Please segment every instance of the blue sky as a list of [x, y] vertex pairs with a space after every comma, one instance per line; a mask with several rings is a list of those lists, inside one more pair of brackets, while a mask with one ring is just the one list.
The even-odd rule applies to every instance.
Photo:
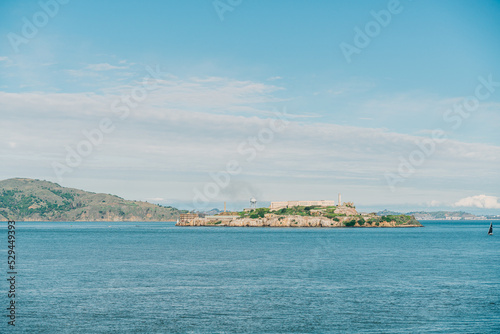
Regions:
[[[335, 199], [339, 191], [363, 209], [499, 209], [500, 114], [500, 67], [500, 1], [257, 1], [61, 1], [2, 1], [0, 5], [0, 112], [4, 130], [0, 135], [0, 178], [31, 177], [56, 181], [62, 185], [115, 194], [131, 199], [148, 200], [187, 208], [197, 204], [208, 207], [228, 201], [231, 207], [241, 208], [252, 195], [263, 203], [273, 200]], [[96, 129], [104, 118], [112, 120], [113, 128], [73, 167], [66, 160], [69, 150], [87, 140], [83, 132]], [[348, 61], [341, 50], [342, 43], [356, 47], [356, 28], [366, 34], [370, 25], [379, 27]], [[145, 100], [135, 101], [123, 120], [111, 106], [125, 106], [121, 99], [142, 87], [146, 93]], [[487, 95], [462, 118], [454, 109], [478, 91]], [[417, 144], [430, 139], [434, 130], [442, 130], [447, 140], [436, 144], [429, 155]], [[275, 132], [270, 125], [277, 114], [286, 112], [286, 127]], [[422, 161], [411, 163], [411, 173], [402, 173], [401, 163], [423, 155]], [[229, 161], [236, 161], [242, 170], [233, 174], [223, 174]], [[391, 13], [385, 24], [376, 23], [373, 13]], [[273, 137], [252, 147], [251, 139], [260, 135]], [[158, 72], [154, 84], [143, 85], [152, 70]], [[213, 175], [229, 175], [228, 184], [215, 182]], [[231, 9], [219, 14], [214, 3]], [[493, 81], [492, 91], [477, 86]], [[207, 193], [214, 181], [218, 189]], [[193, 203], [199, 191], [203, 199]], [[254, 158], [245, 148], [256, 151]], [[33, 24], [36, 33], [25, 27]]]

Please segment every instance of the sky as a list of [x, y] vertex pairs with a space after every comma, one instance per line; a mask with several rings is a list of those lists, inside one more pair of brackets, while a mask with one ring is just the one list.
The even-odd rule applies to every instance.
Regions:
[[0, 179], [23, 177], [54, 181], [63, 186], [114, 194], [132, 200], [141, 200], [188, 209], [222, 208], [224, 201], [229, 209], [242, 209], [253, 196], [262, 207], [271, 201], [337, 199], [338, 193], [362, 210], [457, 210], [500, 214], [500, 61], [500, 1], [423, 0], [359, 1], [196, 0], [186, 1], [51, 0], [29, 1], [1, 0], [0, 13]]

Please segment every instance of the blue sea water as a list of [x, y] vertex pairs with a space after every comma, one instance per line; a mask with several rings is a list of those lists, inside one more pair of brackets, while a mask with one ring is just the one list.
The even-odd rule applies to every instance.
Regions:
[[[0, 332], [37, 333], [500, 333], [500, 235], [487, 236], [488, 222], [426, 222], [424, 228], [353, 228], [335, 229], [297, 228], [175, 227], [173, 223], [61, 223], [17, 222], [16, 329], [7, 327], [7, 317], [1, 316]], [[3, 222], [0, 237], [0, 254], [2, 263], [0, 309], [7, 315], [7, 231]]]

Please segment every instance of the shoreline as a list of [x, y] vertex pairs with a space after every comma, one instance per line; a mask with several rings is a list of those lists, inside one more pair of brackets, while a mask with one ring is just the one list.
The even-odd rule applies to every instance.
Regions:
[[282, 215], [269, 214], [265, 214], [264, 217], [255, 218], [228, 216], [192, 217], [181, 219], [174, 226], [202, 227], [207, 226], [234, 227], [266, 227], [289, 228], [341, 228], [348, 227], [384, 228], [405, 227], [422, 227], [423, 225], [419, 222], [411, 217], [409, 217], [404, 220], [394, 218], [383, 220], [382, 219], [374, 220], [370, 219], [366, 220], [362, 217], [358, 215], [341, 216], [332, 218], [321, 216]]
[[388, 228], [411, 228], [426, 227], [423, 225], [407, 225], [385, 226], [270, 226], [266, 225], [256, 226], [233, 226], [217, 224], [217, 225], [213, 224], [203, 225], [180, 225], [176, 224], [175, 226], [184, 227], [197, 227], [206, 228], [211, 227], [224, 228], [228, 227], [229, 228], [233, 227], [254, 228], [275, 228], [277, 229], [284, 228], [301, 229], [299, 228], [310, 229], [324, 229], [328, 228], [333, 229], [348, 229], [357, 228], [355, 229], [362, 228], [370, 229], [381, 228], [381, 229]]

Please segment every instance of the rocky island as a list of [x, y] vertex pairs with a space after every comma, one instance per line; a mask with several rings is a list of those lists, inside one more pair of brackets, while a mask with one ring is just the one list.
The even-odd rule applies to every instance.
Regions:
[[283, 208], [276, 210], [269, 208], [259, 208], [249, 209], [239, 212], [224, 212], [217, 215], [209, 216], [194, 213], [186, 214], [181, 214], [176, 226], [221, 226], [244, 227], [324, 227], [328, 228], [353, 227], [423, 227], [413, 216], [405, 215], [397, 215], [377, 216], [375, 213], [363, 214], [358, 213], [352, 203], [345, 203], [341, 205], [331, 206], [295, 206]]

